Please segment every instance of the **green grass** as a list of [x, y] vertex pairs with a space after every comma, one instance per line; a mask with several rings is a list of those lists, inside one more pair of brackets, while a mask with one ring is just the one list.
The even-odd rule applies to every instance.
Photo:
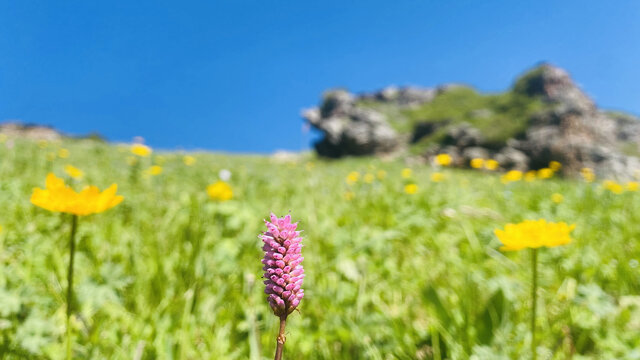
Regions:
[[[486, 139], [486, 146], [499, 148], [505, 145], [507, 139], [521, 136], [526, 129], [530, 117], [544, 108], [543, 102], [539, 99], [522, 94], [510, 91], [498, 94], [482, 94], [469, 87], [455, 87], [439, 94], [430, 102], [414, 108], [400, 109], [396, 105], [380, 103], [369, 100], [364, 100], [359, 103], [360, 106], [373, 108], [385, 114], [393, 127], [400, 133], [412, 133], [416, 125], [422, 123], [438, 123], [444, 125], [432, 134], [423, 138], [417, 143], [413, 145], [414, 150], [422, 150], [443, 140], [447, 129], [462, 123], [467, 123], [479, 129]], [[482, 111], [487, 114], [481, 115]]]
[[[285, 359], [501, 359], [528, 358], [529, 272], [528, 252], [502, 253], [492, 230], [507, 223], [537, 217], [577, 224], [572, 245], [540, 251], [538, 333], [540, 358], [573, 359], [636, 359], [640, 357], [640, 242], [640, 198], [638, 193], [611, 194], [595, 184], [560, 179], [502, 185], [497, 174], [445, 169], [446, 181], [434, 184], [428, 179], [434, 168], [415, 166], [412, 179], [401, 178], [402, 163], [365, 159], [325, 162], [306, 156], [296, 162], [282, 163], [266, 157], [199, 154], [193, 167], [184, 166], [179, 153], [154, 154], [143, 166], [164, 161], [162, 175], [131, 182], [127, 148], [89, 142], [71, 142], [39, 148], [37, 144], [19, 141], [11, 151], [0, 143], [0, 314], [0, 357], [6, 359], [61, 359], [64, 353], [65, 291], [69, 218], [34, 207], [28, 200], [33, 187], [43, 185], [48, 170], [60, 176], [66, 163], [86, 171], [86, 179], [75, 186], [91, 183], [103, 188], [116, 181], [126, 201], [108, 212], [80, 219], [76, 260], [77, 307], [75, 349], [78, 359], [268, 359], [273, 357], [278, 321], [267, 306], [261, 280], [261, 242], [257, 237], [270, 210], [281, 216], [290, 212], [304, 230], [305, 299], [288, 321]], [[221, 204], [208, 200], [205, 189], [221, 168], [231, 170], [235, 199]], [[346, 185], [344, 179], [350, 171], [375, 172], [385, 170], [388, 176], [371, 184]], [[47, 161], [47, 154], [63, 146], [70, 150], [70, 158]], [[414, 181], [420, 188], [416, 195], [404, 194], [403, 185]], [[556, 205], [549, 198], [554, 191], [564, 195], [564, 202]], [[352, 200], [344, 200], [347, 190], [356, 194]]]

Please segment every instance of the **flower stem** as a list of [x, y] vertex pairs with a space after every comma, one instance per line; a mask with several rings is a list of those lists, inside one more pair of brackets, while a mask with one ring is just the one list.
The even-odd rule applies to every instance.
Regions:
[[281, 318], [280, 316], [280, 325], [279, 334], [277, 338], [277, 346], [274, 360], [281, 360], [282, 358], [283, 351], [285, 342], [286, 341], [285, 334], [286, 320], [286, 316], [282, 316]]
[[72, 219], [70, 236], [69, 243], [70, 252], [67, 278], [68, 282], [66, 300], [67, 300], [66, 323], [66, 338], [67, 354], [66, 359], [68, 360], [72, 359], [72, 351], [70, 318], [71, 318], [73, 299], [73, 275], [75, 251], [75, 239], [77, 227], [78, 217], [77, 215], [72, 215]]
[[537, 249], [533, 248], [531, 251], [532, 278], [531, 299], [532, 297], [531, 322], [531, 344], [532, 360], [537, 360], [537, 355], [536, 330], [535, 322], [536, 320], [537, 296]]

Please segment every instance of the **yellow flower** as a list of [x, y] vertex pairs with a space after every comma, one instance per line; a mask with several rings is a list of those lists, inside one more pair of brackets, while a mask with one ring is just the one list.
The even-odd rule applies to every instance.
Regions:
[[196, 163], [196, 158], [192, 156], [188, 155], [187, 155], [183, 157], [183, 163], [187, 166], [191, 166]]
[[614, 181], [610, 180], [605, 180], [602, 185], [607, 190], [615, 194], [621, 194], [624, 190], [623, 186], [620, 184]]
[[126, 160], [128, 165], [131, 166], [135, 165], [138, 161], [138, 159], [134, 156], [127, 156], [127, 158]]
[[218, 181], [209, 185], [207, 188], [207, 192], [209, 196], [212, 200], [225, 201], [229, 200], [233, 198], [233, 193], [232, 189], [229, 184], [223, 181]]
[[356, 194], [351, 191], [348, 191], [343, 194], [344, 199], [349, 201], [353, 199], [354, 199], [355, 195]]
[[440, 182], [444, 180], [445, 178], [444, 174], [439, 172], [434, 172], [436, 173], [432, 173], [430, 179], [434, 182]]
[[135, 155], [142, 157], [147, 157], [152, 153], [152, 149], [149, 147], [142, 144], [133, 144], [131, 147], [131, 152]]
[[49, 173], [46, 179], [46, 189], [35, 188], [31, 197], [31, 202], [35, 205], [50, 211], [67, 213], [82, 216], [103, 212], [118, 205], [124, 199], [123, 196], [116, 195], [118, 185], [114, 184], [108, 188], [101, 192], [96, 186], [85, 187], [82, 191], [78, 192], [74, 191], [71, 187], [65, 185], [64, 180], [56, 177], [53, 173]]
[[515, 170], [511, 170], [501, 176], [501, 182], [505, 184], [512, 182], [516, 182], [522, 179], [523, 174], [521, 171]]
[[305, 164], [305, 167], [307, 171], [310, 171], [314, 169], [315, 165], [314, 163], [310, 161]]
[[44, 149], [48, 147], [48, 142], [45, 140], [40, 140], [39, 142], [38, 140], [38, 145], [40, 149]]
[[57, 156], [55, 152], [51, 152], [47, 153], [47, 157], [46, 155], [48, 161], [52, 161], [56, 159]]
[[405, 185], [404, 190], [405, 193], [408, 194], [414, 194], [418, 191], [418, 187], [417, 185], [412, 183], [413, 184], [409, 184]]
[[360, 173], [355, 171], [352, 171], [347, 175], [346, 180], [347, 184], [351, 185], [357, 183], [360, 177]]
[[524, 175], [524, 180], [528, 182], [534, 181], [536, 178], [536, 171], [534, 170], [529, 170], [531, 171], [527, 171]]
[[451, 156], [450, 155], [445, 153], [440, 153], [442, 154], [438, 154], [435, 158], [436, 163], [441, 166], [448, 166], [451, 164], [452, 160]]
[[475, 169], [479, 169], [483, 168], [485, 160], [481, 158], [475, 158], [470, 161], [470, 166]]
[[509, 251], [520, 250], [526, 248], [553, 247], [571, 243], [570, 232], [575, 229], [575, 225], [568, 225], [564, 222], [554, 223], [541, 219], [539, 220], [526, 220], [517, 224], [507, 224], [504, 230], [499, 229], [495, 229], [494, 232], [503, 245], [500, 250]]
[[556, 161], [551, 161], [548, 166], [551, 170], [555, 172], [559, 171], [562, 167], [562, 165], [560, 162]]
[[65, 166], [64, 170], [66, 174], [75, 179], [82, 179], [84, 175], [84, 172], [73, 166], [69, 164]]
[[58, 151], [58, 156], [63, 159], [68, 158], [70, 153], [68, 149], [63, 148]]
[[376, 175], [379, 180], [383, 180], [387, 176], [387, 172], [384, 170], [379, 170]]
[[366, 183], [371, 184], [375, 180], [375, 176], [372, 174], [368, 173], [364, 175], [363, 180]]
[[558, 204], [563, 202], [564, 198], [562, 194], [558, 193], [554, 193], [553, 195], [552, 193], [551, 199], [554, 203]]
[[402, 178], [404, 178], [406, 179], [411, 177], [412, 175], [412, 169], [408, 168], [404, 168], [403, 170], [402, 168], [401, 174]]
[[586, 182], [593, 182], [595, 179], [595, 175], [592, 169], [584, 167], [580, 171], [583, 178]]
[[543, 179], [547, 179], [553, 177], [554, 172], [553, 171], [552, 169], [548, 168], [541, 168], [543, 169], [539, 169], [537, 173], [538, 178]]
[[152, 176], [156, 176], [161, 174], [163, 172], [163, 168], [161, 166], [157, 165], [152, 165], [147, 171], [148, 174]]
[[635, 192], [639, 190], [639, 183], [634, 181], [629, 181], [631, 182], [627, 182], [626, 187], [627, 190], [633, 192]]
[[499, 162], [493, 159], [489, 159], [484, 162], [484, 165], [487, 170], [496, 170], [499, 166]]

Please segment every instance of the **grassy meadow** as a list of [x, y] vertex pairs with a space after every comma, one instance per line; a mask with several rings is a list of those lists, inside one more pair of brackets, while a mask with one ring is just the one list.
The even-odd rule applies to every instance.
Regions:
[[[304, 231], [305, 299], [288, 320], [284, 359], [529, 359], [530, 269], [528, 251], [502, 252], [493, 231], [508, 223], [540, 218], [576, 224], [572, 244], [539, 251], [538, 342], [539, 359], [640, 359], [640, 192], [625, 191], [618, 195], [602, 187], [601, 181], [551, 179], [502, 183], [499, 173], [438, 168], [365, 158], [326, 162], [309, 155], [286, 161], [269, 157], [196, 153], [194, 163], [186, 166], [183, 153], [155, 151], [150, 157], [136, 158], [127, 147], [84, 141], [42, 143], [16, 140], [12, 148], [0, 143], [0, 359], [64, 359], [66, 273], [70, 216], [40, 209], [29, 202], [33, 187], [43, 187], [48, 171], [65, 178], [78, 190], [89, 183], [103, 189], [115, 182], [125, 201], [107, 212], [79, 218], [75, 267], [76, 311], [73, 321], [76, 359], [251, 359], [272, 359], [279, 323], [266, 302], [262, 280], [262, 244], [258, 237], [271, 210], [278, 215], [290, 213]], [[224, 168], [231, 172], [232, 200], [212, 201], [205, 190]], [[85, 172], [83, 180], [71, 180], [63, 170], [68, 163]], [[146, 171], [152, 165], [162, 166], [155, 176]], [[443, 179], [431, 180], [437, 170]]]

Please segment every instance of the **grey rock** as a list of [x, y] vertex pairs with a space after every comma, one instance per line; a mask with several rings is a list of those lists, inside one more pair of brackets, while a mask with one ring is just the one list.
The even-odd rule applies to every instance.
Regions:
[[500, 166], [506, 169], [512, 170], [516, 170], [525, 171], [529, 169], [529, 159], [525, 153], [514, 148], [507, 146], [500, 150], [500, 152], [495, 155], [495, 159], [499, 162]]
[[400, 147], [399, 136], [391, 127], [383, 114], [371, 109], [363, 108], [357, 106], [353, 95], [343, 90], [334, 90], [326, 93], [322, 103], [319, 107], [305, 110], [302, 115], [310, 124], [324, 134], [324, 138], [314, 145], [319, 155], [327, 157], [339, 157], [351, 155], [379, 155], [392, 153]]
[[445, 138], [444, 143], [448, 145], [454, 145], [461, 148], [480, 145], [484, 142], [484, 138], [482, 134], [479, 129], [472, 127], [470, 124], [464, 123], [449, 129]]

